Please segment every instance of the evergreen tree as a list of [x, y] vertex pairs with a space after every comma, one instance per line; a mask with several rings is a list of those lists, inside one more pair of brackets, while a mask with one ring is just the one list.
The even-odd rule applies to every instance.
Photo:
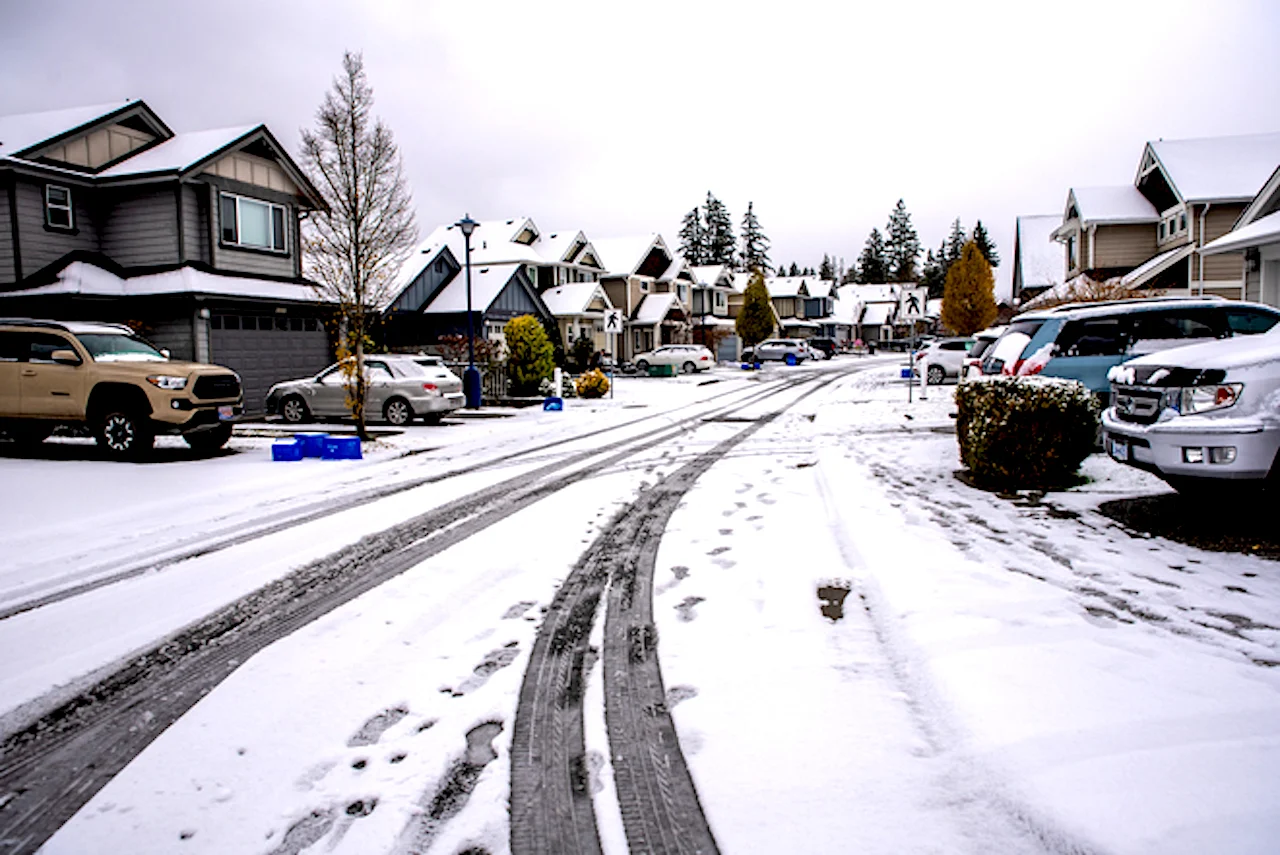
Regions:
[[858, 281], [862, 283], [882, 283], [888, 281], [888, 263], [886, 257], [884, 241], [878, 230], [873, 228], [858, 261]]
[[752, 274], [743, 296], [743, 304], [735, 323], [736, 331], [745, 347], [751, 347], [771, 336], [774, 330], [774, 315], [771, 302], [764, 281], [764, 274], [758, 270]]
[[796, 277], [802, 275], [801, 271], [797, 264], [793, 261], [790, 266], [788, 276]]
[[681, 254], [690, 265], [699, 266], [706, 264], [707, 249], [706, 244], [706, 235], [699, 209], [696, 207], [685, 215], [678, 235]]
[[736, 245], [730, 216], [726, 207], [708, 191], [703, 215], [705, 234], [705, 243], [706, 254], [703, 263], [733, 265]]
[[928, 250], [920, 281], [920, 285], [928, 289], [928, 295], [930, 299], [935, 299], [943, 296], [947, 271], [944, 263], [945, 249], [945, 243], [943, 248], [936, 257], [932, 250]]
[[554, 347], [538, 319], [530, 315], [523, 315], [508, 321], [503, 330], [508, 352], [506, 364], [511, 394], [517, 396], [535, 395], [542, 380], [551, 376], [555, 366]]
[[994, 296], [994, 280], [991, 269], [974, 241], [964, 244], [960, 259], [952, 264], [945, 283], [942, 319], [943, 325], [958, 335], [969, 335], [990, 326], [997, 317], [997, 309]]
[[999, 265], [1000, 261], [994, 244], [990, 239], [988, 233], [982, 224], [978, 219], [974, 228], [972, 236], [973, 241], [988, 263], [993, 268]]
[[747, 211], [743, 218], [741, 226], [741, 252], [739, 270], [747, 272], [758, 270], [766, 273], [772, 269], [768, 254], [769, 240], [764, 234], [753, 211], [753, 203], [749, 201]]
[[945, 267], [949, 269], [950, 266], [960, 259], [964, 247], [968, 240], [958, 217], [953, 223], [952, 230], [945, 243], [945, 257], [943, 261]]
[[832, 262], [828, 255], [824, 253], [823, 259], [817, 275], [822, 279], [827, 280], [834, 280], [836, 276], [835, 270]]
[[916, 280], [918, 256], [921, 248], [916, 231], [912, 225], [903, 200], [900, 199], [891, 214], [887, 226], [885, 244], [885, 255], [887, 263], [889, 279], [895, 282], [912, 282]]

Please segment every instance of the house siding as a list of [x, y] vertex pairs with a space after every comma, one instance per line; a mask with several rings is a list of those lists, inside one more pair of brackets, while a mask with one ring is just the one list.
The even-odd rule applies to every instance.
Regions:
[[1240, 281], [1244, 279], [1244, 253], [1224, 253], [1217, 255], [1203, 256], [1200, 260], [1203, 264], [1203, 276], [1198, 262], [1192, 275], [1197, 279], [1203, 278], [1205, 282]]
[[1258, 270], [1253, 272], [1246, 272], [1245, 277], [1244, 299], [1249, 301], [1262, 302], [1261, 279], [1261, 265]]
[[183, 226], [182, 230], [183, 248], [183, 260], [212, 263], [210, 252], [210, 225], [208, 215], [208, 190], [200, 185], [183, 184], [181, 189]]
[[57, 186], [69, 186], [72, 194], [74, 232], [47, 230], [45, 226], [44, 191], [45, 183], [19, 180], [14, 188], [20, 234], [20, 248], [24, 275], [29, 276], [73, 251], [100, 252], [96, 221], [89, 203], [89, 189], [71, 184], [61, 184]]
[[0, 182], [0, 285], [14, 283], [17, 279], [16, 261], [13, 244], [12, 230], [13, 222], [10, 212], [10, 197], [7, 183]]
[[171, 186], [108, 197], [102, 233], [101, 251], [122, 267], [148, 267], [177, 264], [179, 260], [178, 246], [177, 201]]
[[1147, 224], [1099, 226], [1094, 236], [1095, 245], [1094, 254], [1096, 268], [1135, 267], [1143, 263], [1156, 254], [1156, 235], [1155, 226]]
[[171, 317], [155, 321], [148, 331], [148, 337], [156, 346], [170, 350], [173, 359], [188, 361], [195, 361], [194, 327], [191, 319], [186, 317]]

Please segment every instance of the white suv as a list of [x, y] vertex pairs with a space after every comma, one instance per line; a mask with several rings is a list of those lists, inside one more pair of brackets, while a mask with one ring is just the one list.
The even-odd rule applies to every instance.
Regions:
[[1107, 376], [1112, 385], [1112, 404], [1102, 415], [1105, 449], [1116, 460], [1154, 473], [1181, 492], [1228, 482], [1259, 482], [1280, 477], [1277, 455], [1280, 441], [1280, 324], [1267, 333], [1213, 341], [1149, 354], [1112, 368]]

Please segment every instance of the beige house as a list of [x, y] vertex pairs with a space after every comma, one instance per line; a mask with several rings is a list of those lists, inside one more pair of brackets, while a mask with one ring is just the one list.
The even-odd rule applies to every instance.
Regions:
[[1239, 299], [1246, 294], [1245, 254], [1237, 251], [1201, 252], [1201, 248], [1230, 231], [1250, 204], [1256, 192], [1280, 164], [1280, 133], [1182, 140], [1160, 140], [1146, 143], [1132, 187], [1076, 188], [1069, 193], [1062, 223], [1053, 236], [1064, 245], [1066, 281], [1085, 275], [1097, 281], [1117, 278], [1129, 290], [1161, 289], [1171, 293], [1212, 294]]
[[1244, 252], [1245, 299], [1280, 307], [1280, 168], [1277, 168], [1238, 219], [1232, 231], [1204, 246], [1201, 253], [1208, 261], [1222, 255], [1229, 255]]
[[548, 309], [555, 318], [566, 350], [571, 350], [576, 340], [582, 335], [592, 339], [594, 350], [614, 354], [622, 334], [608, 333], [605, 328], [606, 313], [614, 308], [603, 287], [598, 282], [577, 282], [552, 287], [542, 292], [541, 296]]
[[[634, 355], [664, 344], [690, 342], [690, 309], [687, 300], [693, 284], [693, 277], [677, 258], [658, 233], [648, 235], [598, 240], [593, 245], [605, 270], [600, 281], [611, 304], [624, 312], [626, 318], [624, 339], [614, 356], [629, 361]], [[681, 299], [681, 288], [686, 297]]]

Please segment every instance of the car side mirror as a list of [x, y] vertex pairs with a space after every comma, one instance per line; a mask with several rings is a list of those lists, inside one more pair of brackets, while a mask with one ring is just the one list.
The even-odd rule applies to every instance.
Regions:
[[53, 351], [50, 355], [51, 360], [58, 364], [75, 366], [80, 365], [82, 361], [75, 351], [68, 349], [59, 349]]

